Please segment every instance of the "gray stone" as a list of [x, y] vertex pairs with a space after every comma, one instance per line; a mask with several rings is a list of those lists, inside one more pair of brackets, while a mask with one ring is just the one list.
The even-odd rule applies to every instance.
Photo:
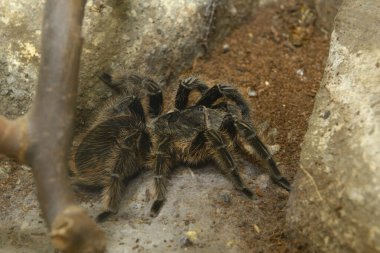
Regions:
[[360, 1], [348, 0], [343, 2], [335, 22], [335, 27], [331, 37], [331, 46], [323, 80], [316, 98], [315, 107], [309, 123], [309, 127], [302, 146], [301, 161], [301, 169], [297, 174], [289, 201], [287, 220], [296, 237], [309, 243], [312, 251], [321, 252], [380, 252], [380, 89], [380, 31], [380, 2], [376, 0]]
[[[206, 1], [196, 0], [191, 1], [179, 0], [155, 0], [147, 2], [142, 1], [92, 0], [87, 3], [83, 29], [84, 43], [82, 54], [78, 103], [78, 122], [83, 122], [88, 114], [100, 101], [108, 96], [108, 92], [98, 79], [98, 73], [105, 71], [118, 74], [128, 72], [148, 74], [165, 84], [174, 79], [182, 71], [190, 66], [194, 58], [201, 55], [217, 40], [225, 36], [233, 27], [250, 14], [259, 0], [224, 0], [220, 1], [210, 0]], [[0, 1], [0, 11], [3, 15], [0, 19], [0, 113], [11, 118], [24, 114], [31, 105], [38, 74], [38, 66], [40, 58], [40, 42], [43, 1], [31, 0], [18, 0], [16, 1]]]
[[[241, 222], [226, 217], [226, 212], [240, 215], [246, 219], [245, 215], [250, 217], [250, 223], [259, 224], [267, 216], [258, 206], [256, 202], [245, 197], [234, 189], [233, 185], [219, 173], [210, 168], [202, 168], [192, 173], [186, 169], [178, 169], [171, 178], [166, 202], [158, 216], [154, 218], [150, 217], [150, 208], [154, 198], [147, 198], [147, 191], [154, 193], [154, 179], [150, 173], [145, 174], [129, 183], [118, 214], [109, 218], [109, 220], [98, 225], [106, 232], [108, 252], [116, 253], [135, 252], [194, 252], [215, 253], [222, 252], [237, 253], [250, 251], [250, 243], [241, 237]], [[0, 213], [0, 253], [49, 253], [53, 252], [46, 226], [41, 217], [32, 180], [30, 171], [20, 170], [16, 172], [21, 183], [7, 192], [11, 197], [10, 207]], [[93, 218], [102, 211], [101, 194], [93, 194], [85, 197], [81, 204]], [[231, 199], [231, 204], [225, 202], [219, 195], [228, 192]], [[244, 173], [244, 180], [248, 183], [250, 176]]]

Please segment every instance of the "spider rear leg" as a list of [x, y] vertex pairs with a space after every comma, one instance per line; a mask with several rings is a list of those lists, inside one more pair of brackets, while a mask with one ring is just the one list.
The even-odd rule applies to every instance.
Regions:
[[237, 167], [230, 152], [229, 151], [227, 146], [217, 131], [212, 129], [208, 129], [203, 133], [206, 139], [210, 150], [213, 161], [215, 162], [217, 167], [222, 173], [226, 175], [228, 179], [232, 182], [235, 188], [243, 193], [248, 197], [254, 199], [255, 197], [254, 193], [250, 190], [248, 188], [243, 182], [238, 172]]
[[217, 109], [222, 110], [226, 112], [230, 111], [229, 110], [229, 106], [227, 102], [225, 101], [218, 103], [211, 106], [210, 108], [213, 109]]
[[154, 156], [153, 166], [155, 174], [154, 179], [156, 196], [154, 201], [151, 207], [151, 216], [153, 217], [157, 216], [166, 199], [167, 185], [168, 177], [171, 169], [172, 163], [172, 157], [171, 159], [169, 144], [170, 146], [170, 141], [168, 138], [164, 138], [158, 145], [157, 150]]
[[245, 119], [249, 119], [250, 115], [250, 111], [248, 106], [241, 94], [234, 88], [228, 85], [221, 84], [217, 84], [211, 88], [200, 98], [196, 104], [197, 106], [202, 105], [206, 107], [211, 108], [215, 101], [223, 97], [230, 99], [236, 103], [240, 110], [243, 118]]
[[269, 170], [272, 181], [283, 188], [290, 192], [291, 186], [287, 179], [283, 177], [276, 164], [271, 154], [266, 147], [259, 138], [256, 133], [253, 127], [248, 123], [234, 118], [230, 115], [227, 115], [221, 127], [228, 132], [232, 138], [236, 139], [239, 147], [241, 149], [249, 156], [256, 155], [264, 162], [266, 166]]
[[98, 222], [102, 222], [107, 219], [111, 215], [117, 213], [125, 187], [125, 180], [137, 174], [141, 170], [138, 161], [137, 152], [133, 149], [137, 144], [142, 134], [140, 130], [138, 129], [131, 132], [122, 133], [122, 135], [128, 134], [122, 137], [123, 141], [115, 143], [116, 146], [106, 163], [105, 166], [109, 166], [113, 169], [109, 172], [108, 179], [108, 183], [106, 183], [102, 193], [102, 199], [104, 207], [104, 211], [98, 215], [96, 219]]
[[[139, 160], [141, 160], [141, 153], [145, 153], [149, 152], [150, 140], [145, 128], [145, 124], [136, 117], [122, 115], [105, 120], [97, 125], [86, 135], [74, 156], [75, 166], [76, 167], [74, 176], [81, 180], [77, 183], [84, 183], [90, 185], [98, 185], [103, 188], [102, 197], [104, 207], [104, 211], [98, 216], [97, 220], [102, 221], [112, 214], [116, 213], [121, 199], [124, 188], [124, 180], [134, 175], [140, 171]], [[137, 151], [133, 148], [137, 146]]]
[[203, 96], [208, 89], [208, 86], [198, 80], [198, 79], [194, 77], [190, 77], [180, 82], [176, 95], [175, 100], [175, 108], [179, 110], [182, 110], [186, 108], [188, 103], [189, 96], [191, 92], [191, 91], [195, 90], [199, 91]]
[[117, 93], [121, 93], [120, 87], [122, 83], [120, 82], [115, 82], [112, 77], [112, 76], [107, 73], [102, 73], [99, 77], [100, 80], [109, 87]]
[[143, 78], [139, 76], [134, 74], [125, 76], [123, 79], [117, 81], [113, 80], [112, 76], [106, 73], [102, 73], [99, 77], [104, 83], [118, 94], [122, 94], [122, 93], [127, 91], [129, 89], [124, 84], [132, 83], [137, 86], [142, 86], [146, 91], [146, 93], [149, 99], [149, 103], [148, 108], [149, 112], [152, 117], [157, 117], [161, 113], [163, 106], [163, 96], [162, 91], [158, 84], [153, 80], [149, 78]]

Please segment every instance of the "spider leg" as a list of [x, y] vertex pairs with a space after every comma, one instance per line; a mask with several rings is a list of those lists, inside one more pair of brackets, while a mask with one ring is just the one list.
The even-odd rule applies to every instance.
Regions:
[[138, 98], [134, 96], [131, 96], [132, 100], [128, 106], [129, 110], [134, 114], [134, 116], [138, 118], [138, 120], [139, 120], [145, 123], [145, 116], [144, 109], [141, 103], [141, 100]]
[[209, 108], [212, 107], [213, 103], [217, 100], [222, 97], [225, 97], [234, 101], [239, 108], [244, 119], [249, 119], [250, 115], [250, 111], [248, 106], [241, 94], [234, 88], [228, 85], [222, 84], [217, 84], [211, 88], [198, 100], [196, 104], [197, 106], [202, 105]]
[[229, 151], [227, 146], [217, 131], [213, 129], [208, 129], [203, 133], [207, 141], [212, 158], [216, 164], [217, 168], [221, 170], [233, 184], [235, 188], [243, 193], [250, 198], [255, 198], [254, 193], [245, 186], [238, 172], [237, 167], [230, 152]]
[[170, 142], [168, 138], [164, 138], [158, 145], [156, 153], [154, 155], [153, 167], [154, 169], [155, 175], [154, 179], [156, 196], [154, 201], [151, 207], [151, 217], [157, 216], [166, 199], [167, 185], [168, 178], [170, 170], [172, 165], [173, 166], [169, 148]]
[[229, 111], [229, 107], [227, 102], [225, 101], [218, 103], [211, 106], [210, 108], [213, 109], [219, 109], [223, 111], [227, 112]]
[[178, 89], [176, 94], [175, 101], [175, 108], [179, 110], [183, 110], [187, 107], [189, 95], [191, 91], [195, 90], [199, 91], [202, 95], [208, 90], [208, 86], [203, 83], [196, 78], [194, 77], [190, 77], [182, 81], [180, 81]]
[[122, 94], [128, 88], [122, 85], [126, 83], [131, 83], [137, 85], [141, 85], [143, 78], [137, 75], [131, 74], [133, 75], [127, 75], [120, 79], [116, 80], [114, 80], [112, 76], [110, 74], [106, 73], [102, 73], [99, 77], [100, 80], [110, 88], [117, 94]]
[[158, 84], [153, 80], [149, 78], [144, 78], [142, 82], [143, 85], [148, 92], [149, 100], [149, 113], [150, 113], [152, 117], [156, 117], [161, 113], [163, 106], [163, 96], [162, 91]]
[[137, 141], [140, 134], [139, 130], [134, 130], [126, 136], [122, 142], [116, 142], [116, 146], [114, 151], [111, 155], [107, 162], [112, 169], [109, 174], [109, 181], [106, 185], [103, 190], [102, 195], [103, 204], [105, 209], [102, 213], [97, 216], [97, 221], [101, 222], [111, 215], [116, 213], [123, 194], [125, 188], [124, 183], [125, 179], [130, 177], [136, 174], [140, 170], [140, 166], [138, 166], [137, 161], [136, 152], [133, 148], [136, 144]]
[[121, 94], [127, 92], [128, 87], [125, 87], [124, 83], [125, 84], [131, 83], [137, 86], [142, 86], [146, 91], [147, 95], [149, 99], [149, 112], [151, 116], [156, 117], [161, 113], [162, 109], [163, 100], [163, 96], [162, 91], [158, 84], [153, 80], [149, 78], [143, 78], [139, 76], [134, 74], [125, 76], [123, 79], [117, 81], [113, 80], [112, 76], [106, 73], [102, 73], [99, 77], [104, 83], [118, 94]]
[[266, 166], [269, 170], [271, 178], [273, 182], [285, 189], [289, 191], [291, 190], [291, 186], [287, 179], [283, 177], [276, 164], [271, 154], [266, 147], [259, 138], [251, 124], [240, 120], [238, 120], [231, 115], [227, 115], [224, 120], [221, 128], [229, 133], [232, 138], [236, 139], [239, 147], [241, 149], [249, 156], [256, 155], [264, 162]]
[[[120, 202], [124, 188], [124, 180], [140, 172], [141, 168], [140, 164], [142, 152], [148, 153], [150, 143], [148, 134], [145, 128], [145, 124], [136, 117], [123, 115], [108, 119], [98, 124], [93, 128], [89, 132], [84, 138], [77, 150], [74, 157], [75, 169], [73, 173], [75, 182], [80, 185], [99, 186], [103, 188], [102, 197], [104, 206], [104, 210], [97, 218], [98, 221], [104, 221], [108, 216], [117, 212], [119, 202]], [[137, 152], [134, 147], [138, 147]]]
[[109, 87], [117, 93], [121, 93], [121, 91], [120, 87], [122, 83], [123, 82], [115, 82], [112, 77], [112, 76], [107, 73], [102, 73], [99, 77], [100, 80]]

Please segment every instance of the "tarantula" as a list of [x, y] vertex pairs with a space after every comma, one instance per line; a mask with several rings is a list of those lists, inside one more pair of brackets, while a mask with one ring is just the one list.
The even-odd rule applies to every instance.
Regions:
[[[163, 109], [163, 94], [157, 83], [151, 79], [133, 75], [126, 76], [117, 82], [108, 74], [101, 74], [101, 80], [113, 90], [114, 94], [101, 108], [97, 110], [95, 119], [83, 136], [79, 145], [75, 150], [73, 158], [74, 164], [73, 172], [76, 183], [88, 186], [97, 186], [102, 188], [102, 198], [105, 210], [97, 216], [97, 220], [102, 221], [118, 211], [118, 206], [121, 199], [126, 180], [147, 169], [153, 169], [156, 194], [151, 209], [152, 216], [157, 215], [165, 200], [169, 175], [174, 167], [181, 164], [196, 166], [208, 162], [212, 163], [231, 181], [235, 188], [251, 198], [255, 196], [243, 182], [236, 166], [240, 153], [249, 159], [256, 155], [264, 163], [274, 182], [289, 191], [291, 188], [289, 183], [281, 174], [269, 151], [258, 137], [251, 122], [249, 108], [242, 96], [236, 89], [228, 85], [218, 84], [211, 88], [196, 78], [190, 77], [180, 82], [176, 92], [173, 110], [160, 115]], [[199, 99], [189, 106], [189, 97], [192, 92], [199, 93]], [[140, 87], [140, 92], [133, 91], [136, 96], [130, 95], [132, 87]]]

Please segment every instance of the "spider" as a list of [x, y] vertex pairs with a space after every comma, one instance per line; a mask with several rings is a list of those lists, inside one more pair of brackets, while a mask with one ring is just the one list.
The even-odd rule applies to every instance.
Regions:
[[[255, 197], [252, 191], [243, 183], [236, 164], [242, 156], [249, 160], [256, 157], [263, 162], [264, 166], [268, 168], [272, 181], [290, 192], [290, 184], [281, 174], [269, 151], [257, 135], [251, 121], [249, 107], [239, 92], [231, 86], [219, 83], [211, 88], [193, 76], [179, 82], [179, 86], [176, 92], [173, 110], [162, 114], [163, 108], [163, 94], [158, 84], [151, 79], [134, 75], [128, 75], [116, 82], [109, 74], [104, 73], [99, 78], [112, 89], [114, 93], [97, 112], [87, 131], [83, 135], [79, 145], [75, 148], [73, 157], [74, 163], [73, 173], [76, 183], [81, 185], [102, 188], [102, 198], [104, 209], [97, 217], [97, 221], [103, 221], [111, 215], [116, 213], [125, 188], [125, 183], [132, 177], [147, 169], [154, 170], [155, 198], [151, 208], [151, 215], [156, 216], [165, 202], [168, 182], [171, 171], [178, 165], [198, 166], [205, 163], [211, 163], [226, 176], [236, 189], [250, 198]], [[190, 93], [199, 94], [199, 98], [193, 103], [189, 103]]]

